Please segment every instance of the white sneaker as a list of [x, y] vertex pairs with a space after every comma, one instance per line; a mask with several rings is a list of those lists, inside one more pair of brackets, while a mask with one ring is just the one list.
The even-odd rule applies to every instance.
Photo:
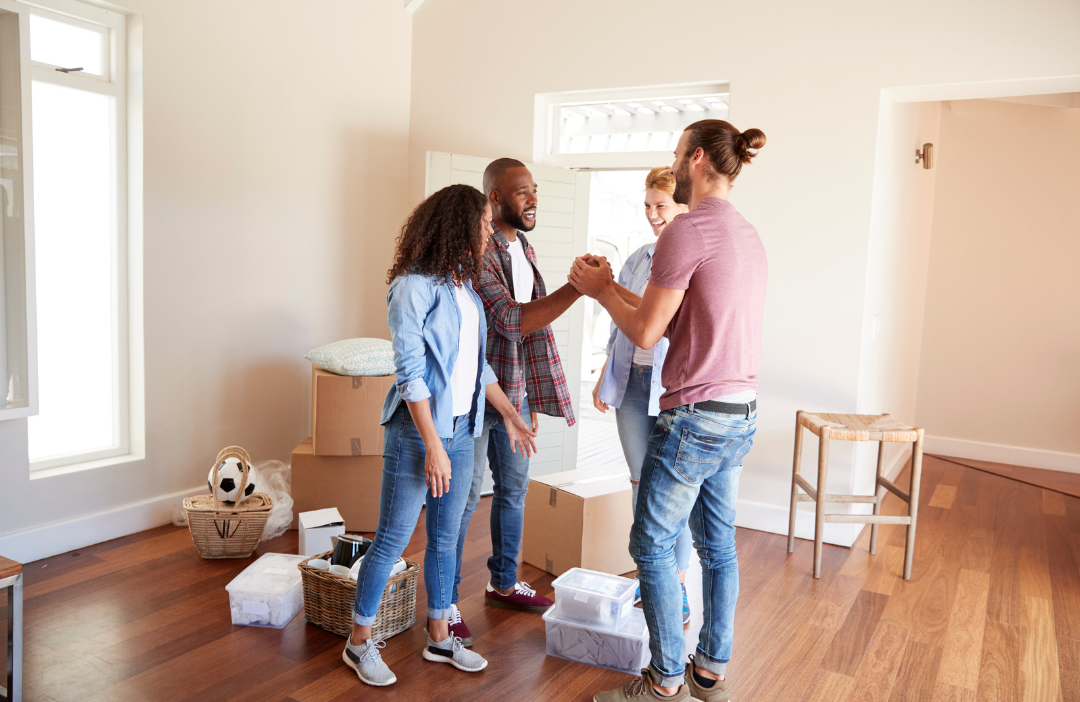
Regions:
[[452, 634], [443, 641], [439, 642], [433, 641], [428, 633], [427, 640], [427, 646], [423, 652], [423, 658], [429, 661], [449, 663], [458, 669], [467, 672], [478, 672], [487, 667], [488, 661], [478, 654], [465, 648], [460, 638]]
[[371, 686], [387, 686], [396, 682], [396, 677], [380, 657], [379, 649], [386, 647], [384, 642], [375, 643], [370, 639], [360, 646], [353, 646], [349, 640], [342, 656], [344, 662], [357, 673], [361, 681]]

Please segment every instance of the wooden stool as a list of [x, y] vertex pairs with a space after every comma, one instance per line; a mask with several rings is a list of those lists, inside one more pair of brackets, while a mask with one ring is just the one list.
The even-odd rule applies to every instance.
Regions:
[[[879, 524], [906, 524], [907, 528], [903, 579], [910, 579], [916, 529], [921, 470], [924, 429], [908, 426], [892, 418], [888, 414], [872, 415], [812, 413], [797, 411], [788, 543], [788, 553], [793, 552], [797, 502], [816, 502], [816, 515], [813, 578], [820, 578], [823, 529], [825, 523], [872, 523], [869, 553], [875, 554]], [[830, 440], [857, 441], [879, 441], [875, 495], [826, 495], [829, 446]], [[910, 442], [914, 444], [911, 468], [910, 495], [883, 476], [884, 446], [886, 442]], [[819, 437], [818, 476], [816, 491], [800, 474], [803, 427]], [[908, 516], [888, 516], [880, 514], [881, 500], [879, 494], [882, 487], [909, 503]], [[825, 503], [874, 503], [873, 515], [837, 514], [824, 514]], [[807, 493], [799, 494], [799, 487]]]
[[8, 587], [7, 646], [7, 666], [6, 685], [2, 699], [8, 702], [22, 702], [22, 621], [23, 587], [22, 564], [0, 556], [0, 589]]

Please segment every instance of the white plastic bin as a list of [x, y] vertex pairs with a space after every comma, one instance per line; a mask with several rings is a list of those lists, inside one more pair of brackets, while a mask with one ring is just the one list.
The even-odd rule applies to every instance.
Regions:
[[230, 596], [232, 623], [236, 625], [282, 628], [299, 612], [303, 605], [303, 596], [301, 576], [297, 566], [306, 557], [301, 555], [268, 553], [263, 555], [243, 571], [225, 587]]
[[637, 675], [650, 664], [649, 637], [643, 611], [633, 608], [620, 629], [614, 632], [595, 629], [579, 623], [566, 621], [556, 617], [554, 605], [543, 616], [546, 629], [546, 651], [548, 655], [631, 674]]
[[571, 568], [553, 582], [555, 594], [554, 616], [565, 621], [574, 622], [609, 631], [618, 631], [626, 621], [633, 607], [637, 580], [578, 568]]

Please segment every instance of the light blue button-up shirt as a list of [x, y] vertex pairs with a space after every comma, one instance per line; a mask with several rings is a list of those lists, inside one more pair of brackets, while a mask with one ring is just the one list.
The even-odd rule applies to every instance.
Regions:
[[[608, 358], [597, 397], [616, 409], [621, 405], [629, 377], [635, 346], [613, 323], [608, 346]], [[649, 282], [655, 243], [644, 245], [628, 257], [619, 274], [619, 283], [635, 294], [642, 295]], [[660, 413], [659, 400], [664, 391], [661, 382], [661, 372], [669, 342], [666, 337], [662, 337], [654, 347], [649, 404], [649, 415], [656, 416]]]
[[[454, 436], [453, 401], [450, 380], [457, 359], [462, 319], [453, 284], [439, 281], [431, 276], [410, 274], [394, 278], [387, 293], [388, 323], [391, 331], [396, 380], [384, 400], [381, 423], [386, 424], [392, 417], [402, 401], [415, 402], [428, 398], [436, 430], [441, 438], [448, 439]], [[485, 407], [485, 385], [499, 381], [485, 358], [487, 333], [482, 301], [469, 283], [466, 288], [477, 308], [479, 320], [479, 350], [475, 391], [470, 413], [470, 429], [477, 438], [482, 431]]]

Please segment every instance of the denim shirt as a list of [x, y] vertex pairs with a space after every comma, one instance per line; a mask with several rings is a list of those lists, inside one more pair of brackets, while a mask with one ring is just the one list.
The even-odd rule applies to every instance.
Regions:
[[[598, 393], [598, 398], [616, 409], [621, 405], [628, 382], [635, 346], [613, 323], [608, 346], [608, 358]], [[635, 294], [641, 295], [647, 286], [650, 277], [655, 243], [644, 245], [629, 256], [619, 274], [619, 283]], [[653, 416], [660, 415], [659, 400], [664, 391], [660, 383], [662, 366], [668, 349], [669, 339], [663, 336], [653, 349], [654, 353], [649, 401], [649, 414]]]
[[[402, 401], [415, 402], [428, 398], [436, 430], [440, 438], [449, 439], [454, 437], [453, 401], [450, 380], [457, 358], [461, 328], [461, 314], [452, 283], [441, 282], [431, 276], [409, 274], [394, 278], [387, 293], [388, 323], [391, 331], [396, 381], [386, 395], [380, 424], [388, 423]], [[487, 333], [482, 301], [469, 283], [465, 285], [477, 308], [479, 320], [479, 350], [475, 391], [470, 413], [470, 427], [475, 438], [482, 433], [485, 405], [485, 386], [498, 381], [485, 356]]]

